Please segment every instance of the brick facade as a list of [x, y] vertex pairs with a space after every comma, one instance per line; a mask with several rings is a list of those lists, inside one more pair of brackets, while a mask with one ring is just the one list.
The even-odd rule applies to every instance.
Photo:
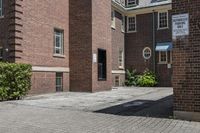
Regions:
[[[92, 92], [106, 90], [110, 90], [111, 88], [111, 49], [111, 37], [110, 18], [111, 6], [110, 8], [111, 3], [110, 1], [88, 0], [83, 2], [78, 0], [71, 0], [70, 3], [70, 70], [71, 68], [70, 75], [70, 91], [83, 91]], [[98, 66], [97, 62], [93, 62], [93, 54], [98, 55], [98, 49], [102, 49], [106, 50], [107, 56], [107, 77], [106, 81], [98, 81], [97, 76], [98, 70]]]
[[174, 112], [175, 116], [180, 118], [192, 120], [200, 120], [200, 99], [199, 101], [200, 95], [200, 80], [199, 76], [200, 72], [200, 58], [199, 54], [200, 48], [200, 13], [200, 1], [198, 0], [173, 0], [173, 14], [178, 14], [189, 13], [189, 19], [190, 23], [189, 26], [190, 32], [189, 36], [184, 36], [175, 38], [173, 41], [174, 45], [173, 56], [173, 65], [174, 63], [173, 70], [174, 68], [173, 75], [174, 97]]
[[[120, 51], [124, 51], [124, 55], [125, 53], [125, 34], [122, 30], [122, 25], [123, 13], [119, 13], [121, 12], [115, 10], [115, 28], [112, 28], [112, 71], [113, 69], [112, 74], [112, 81], [113, 86], [119, 86], [117, 85], [116, 85], [115, 81], [118, 76], [120, 81], [119, 85], [123, 85], [125, 80], [125, 68], [123, 69], [124, 68], [119, 68], [119, 53]], [[124, 73], [122, 73], [123, 71]]]

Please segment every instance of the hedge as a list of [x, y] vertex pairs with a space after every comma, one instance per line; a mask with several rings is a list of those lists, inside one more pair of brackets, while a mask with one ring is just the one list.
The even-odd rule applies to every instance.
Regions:
[[32, 68], [31, 65], [25, 64], [7, 63], [0, 62], [0, 101], [11, 100], [18, 100], [25, 96], [28, 92], [31, 86], [31, 72]]

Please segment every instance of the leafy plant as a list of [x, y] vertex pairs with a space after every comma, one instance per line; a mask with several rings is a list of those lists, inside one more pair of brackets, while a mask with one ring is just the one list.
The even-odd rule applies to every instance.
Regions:
[[31, 69], [32, 69], [31, 65], [24, 64], [6, 63], [0, 62], [0, 101], [7, 100], [13, 100], [20, 99], [27, 94], [27, 93], [31, 86]]
[[128, 70], [127, 68], [126, 73], [126, 78], [125, 85], [128, 86], [136, 86], [137, 84], [137, 79], [136, 70]]
[[153, 87], [157, 85], [158, 83], [158, 81], [156, 75], [152, 72], [148, 70], [145, 70], [143, 74], [139, 76], [138, 75], [137, 81], [137, 85], [141, 87]]

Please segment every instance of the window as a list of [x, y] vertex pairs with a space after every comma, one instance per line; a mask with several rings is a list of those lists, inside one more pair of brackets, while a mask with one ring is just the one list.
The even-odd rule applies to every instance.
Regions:
[[124, 32], [125, 32], [125, 16], [122, 15], [121, 27], [121, 31]]
[[63, 91], [63, 73], [56, 73], [56, 91], [59, 92]]
[[111, 12], [111, 27], [114, 28], [115, 28], [115, 11], [113, 9]]
[[168, 62], [168, 56], [167, 51], [160, 51], [159, 54], [159, 63], [162, 64], [167, 64]]
[[123, 50], [120, 50], [119, 53], [119, 68], [123, 69], [124, 67], [124, 54]]
[[159, 12], [158, 15], [158, 29], [163, 29], [168, 28], [168, 12]]
[[3, 0], [0, 0], [0, 17], [4, 16], [3, 15]]
[[128, 19], [127, 22], [128, 24], [127, 29], [128, 27], [127, 31], [130, 32], [135, 32], [136, 30], [136, 17], [134, 16], [135, 17], [130, 17], [126, 18]]
[[121, 83], [120, 82], [120, 77], [119, 76], [115, 76], [115, 82], [114, 82], [116, 87], [119, 87]]
[[54, 54], [61, 55], [65, 54], [64, 53], [64, 49], [63, 51], [64, 48], [64, 45], [63, 32], [62, 30], [55, 30], [54, 33]]
[[143, 54], [144, 59], [146, 59], [147, 60], [151, 58], [151, 49], [148, 47], [146, 47], [145, 49], [144, 47]]
[[4, 48], [0, 47], [0, 60], [4, 59], [3, 58], [3, 49]]
[[127, 0], [127, 5], [128, 7], [135, 6], [137, 4], [136, 0]]
[[98, 79], [101, 80], [106, 80], [107, 76], [107, 70], [106, 66], [107, 68], [107, 62], [106, 64], [107, 58], [106, 60], [107, 56], [106, 58], [107, 54], [106, 56], [106, 50], [98, 49]]

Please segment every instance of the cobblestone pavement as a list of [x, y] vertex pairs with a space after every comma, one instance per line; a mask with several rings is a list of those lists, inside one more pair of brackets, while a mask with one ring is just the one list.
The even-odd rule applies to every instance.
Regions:
[[[40, 106], [44, 104], [38, 103], [38, 107], [36, 103], [37, 99], [33, 99], [36, 100], [33, 105], [33, 101], [28, 104], [28, 101], [20, 101], [6, 102], [0, 103], [0, 133], [200, 133], [200, 123], [196, 122], [183, 121], [164, 118], [146, 117], [142, 114], [146, 114], [148, 112], [153, 112], [153, 117], [157, 107], [157, 109], [162, 108], [167, 108], [164, 106], [166, 102], [167, 107], [171, 100], [171, 98], [164, 99], [157, 102], [149, 102], [140, 105], [142, 96], [144, 99], [145, 95], [137, 95], [135, 99], [140, 99], [140, 102], [127, 102], [129, 103], [124, 105], [132, 107], [125, 110], [119, 110], [123, 112], [112, 113], [112, 109], [115, 110], [115, 106], [121, 108], [121, 106], [117, 104], [113, 104], [113, 107], [110, 112], [104, 113], [98, 113], [94, 112], [92, 106], [89, 106], [92, 110], [85, 110], [86, 106], [82, 108], [77, 107], [72, 110], [67, 108], [56, 108], [59, 106], [50, 106], [50, 102], [48, 106]], [[136, 104], [139, 106], [146, 106], [143, 108], [138, 108], [138, 110], [135, 110]], [[102, 109], [99, 103], [96, 109]], [[149, 100], [148, 92], [145, 97]], [[133, 100], [130, 96], [127, 101]], [[159, 91], [157, 95], [160, 95]], [[109, 94], [112, 92], [107, 92]], [[154, 92], [152, 95], [156, 94]], [[106, 95], [106, 92], [103, 94]], [[40, 98], [37, 100], [41, 100]]]

